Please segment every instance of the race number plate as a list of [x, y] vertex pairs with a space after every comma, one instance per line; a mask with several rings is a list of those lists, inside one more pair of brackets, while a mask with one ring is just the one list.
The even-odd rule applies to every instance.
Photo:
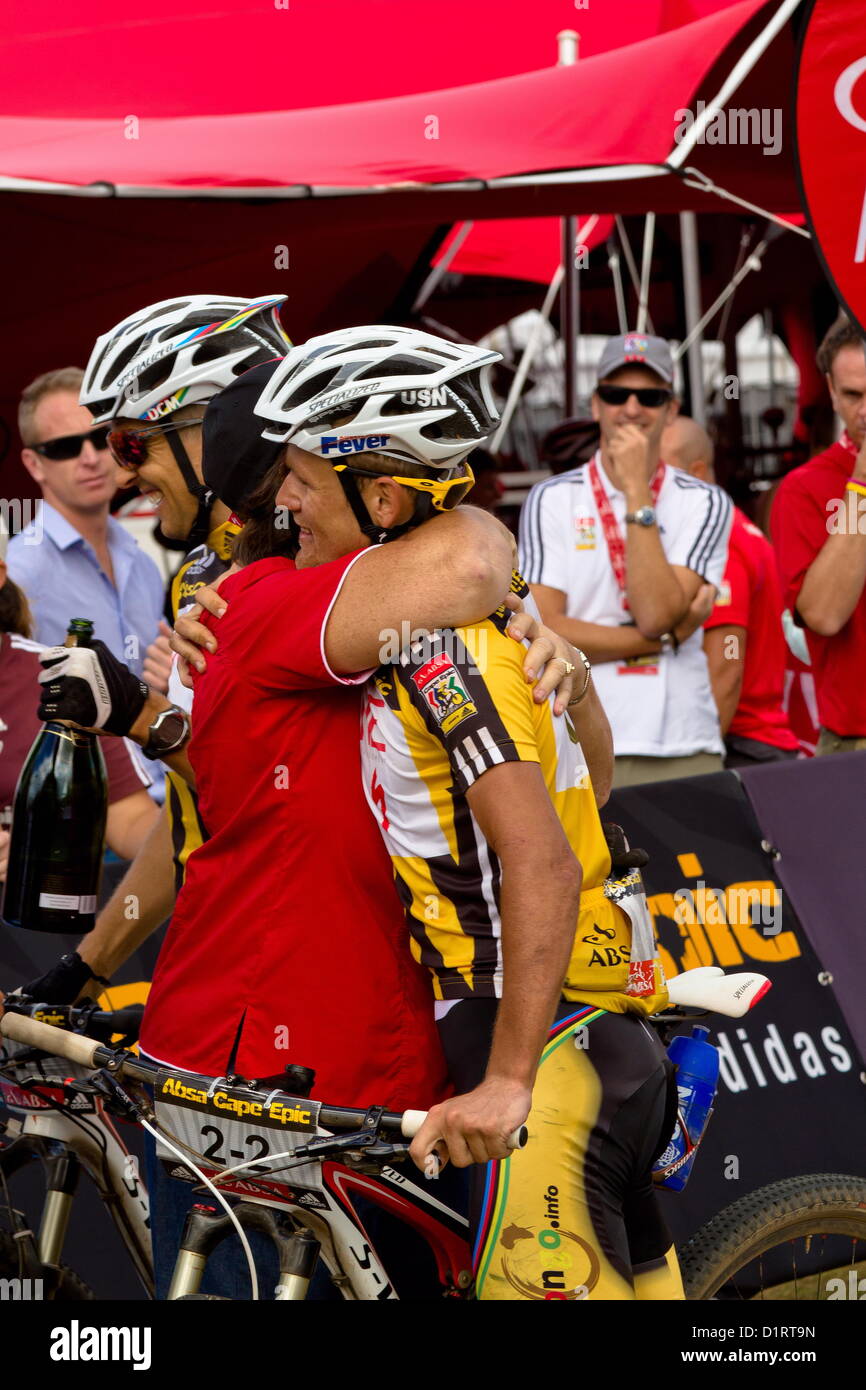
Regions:
[[[289, 1101], [282, 1093], [274, 1092], [271, 1104], [265, 1092], [255, 1096], [245, 1089], [203, 1083], [199, 1088], [191, 1077], [184, 1081], [175, 1075], [161, 1073], [154, 1088], [158, 1124], [183, 1153], [207, 1173], [239, 1167], [238, 1180], [268, 1176], [292, 1189], [321, 1187], [320, 1165], [316, 1162], [297, 1164], [291, 1160], [296, 1149], [318, 1135], [319, 1103], [307, 1100]], [[179, 1155], [160, 1142], [157, 1149], [158, 1157], [170, 1163], [180, 1164]]]

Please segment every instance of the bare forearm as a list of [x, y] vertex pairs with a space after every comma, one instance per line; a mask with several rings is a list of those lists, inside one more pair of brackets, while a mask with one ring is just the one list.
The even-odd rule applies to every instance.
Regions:
[[163, 809], [141, 850], [107, 904], [98, 916], [93, 930], [83, 938], [78, 948], [80, 955], [96, 974], [109, 978], [137, 948], [171, 913], [175, 900], [172, 844], [167, 813]]
[[583, 651], [593, 664], [661, 653], [661, 645], [657, 640], [645, 638], [635, 625], [608, 626], [586, 622], [560, 614], [543, 614], [544, 621], [554, 630]]
[[413, 630], [454, 627], [482, 620], [501, 604], [509, 588], [512, 568], [512, 543], [508, 532], [497, 520], [472, 508], [460, 508], [426, 523], [407, 537], [363, 555], [348, 574], [328, 620], [325, 638], [326, 655], [334, 670], [345, 674], [380, 665], [396, 634], [400, 641]]
[[628, 529], [626, 563], [626, 588], [629, 610], [639, 630], [646, 638], [656, 638], [672, 629], [685, 615], [688, 605], [686, 597], [664, 554], [657, 528], [629, 525]]
[[511, 1079], [531, 1087], [561, 990], [572, 948], [579, 907], [581, 872], [578, 862], [549, 864], [518, 851], [502, 856], [502, 900], [503, 989], [486, 1076]]
[[612, 786], [614, 759], [613, 739], [610, 725], [591, 677], [586, 695], [577, 706], [569, 706], [568, 713], [582, 748], [592, 783], [597, 805], [602, 806], [607, 802]]
[[821, 635], [834, 637], [848, 622], [866, 586], [866, 532], [861, 535], [856, 528], [849, 527], [846, 531], [830, 535], [806, 573], [796, 604], [797, 610], [808, 628]]
[[148, 834], [160, 816], [160, 809], [144, 789], [109, 805], [106, 832], [106, 842], [111, 850], [121, 859], [133, 860], [143, 846]]

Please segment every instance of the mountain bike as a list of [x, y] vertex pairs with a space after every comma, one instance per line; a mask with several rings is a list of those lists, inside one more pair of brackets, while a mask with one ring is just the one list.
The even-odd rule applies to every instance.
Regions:
[[[61, 1262], [74, 1201], [82, 1176], [92, 1181], [107, 1209], [146, 1293], [152, 1298], [154, 1289], [147, 1194], [136, 1159], [125, 1143], [117, 1121], [131, 1118], [116, 1106], [113, 1095], [85, 1067], [59, 1056], [56, 1049], [42, 1050], [5, 1041], [0, 1057], [0, 1096], [9, 1115], [0, 1125], [0, 1278], [37, 1281], [42, 1298], [84, 1301], [96, 1297], [75, 1272]], [[128, 1045], [137, 1040], [143, 1005], [103, 1014], [91, 1003], [78, 1010], [37, 1005], [28, 1010], [32, 1018], [50, 1028], [50, 1036], [61, 1035], [60, 1027], [86, 1027], [95, 1039], [108, 1043], [113, 1037]], [[38, 1228], [34, 1232], [25, 1214], [14, 1205], [9, 1185], [14, 1178], [39, 1168], [45, 1192]]]
[[[113, 1215], [128, 1213], [120, 1234], [128, 1229], [131, 1202], [147, 1205], [141, 1180], [134, 1195], [124, 1181], [129, 1171], [125, 1148], [111, 1146], [115, 1119], [136, 1119], [156, 1134], [171, 1176], [199, 1184], [215, 1202], [199, 1202], [190, 1214], [180, 1247], [169, 1298], [197, 1298], [207, 1258], [231, 1230], [259, 1230], [271, 1237], [280, 1257], [279, 1299], [304, 1298], [316, 1260], [321, 1257], [344, 1299], [390, 1299], [398, 1296], [357, 1211], [358, 1197], [380, 1207], [419, 1232], [434, 1255], [443, 1296], [471, 1298], [473, 1284], [466, 1215], [425, 1185], [397, 1169], [424, 1114], [390, 1115], [376, 1107], [366, 1111], [327, 1106], [308, 1098], [313, 1074], [300, 1066], [287, 1068], [288, 1091], [232, 1078], [204, 1077], [147, 1062], [122, 1048], [108, 1047], [57, 1025], [107, 1037], [127, 1030], [121, 1041], [127, 1045], [137, 1028], [133, 1010], [101, 1015], [91, 1004], [72, 1008], [24, 1007], [0, 1022], [0, 1031], [31, 1045], [23, 1050], [7, 1043], [9, 1056], [0, 1073], [7, 1099], [24, 1110], [23, 1135], [30, 1148], [18, 1147], [19, 1161], [33, 1160], [33, 1141], [49, 1134], [57, 1147], [50, 1156], [65, 1163], [81, 1147], [80, 1116], [70, 1124], [63, 1107], [87, 1106], [88, 1127], [105, 1127], [107, 1160], [90, 1168], [100, 1177]], [[652, 1021], [663, 1042], [673, 1030], [713, 1010], [739, 1017], [763, 993], [763, 976], [724, 976], [715, 968], [702, 968], [670, 982], [674, 1008]], [[39, 1238], [24, 1239], [26, 1223], [16, 1233], [18, 1269], [27, 1250], [30, 1271], [53, 1265], [59, 1258], [57, 1201], [68, 1196], [55, 1185], [49, 1192]], [[75, 1276], [65, 1270], [57, 1285], [56, 1297], [92, 1297], [75, 1291]], [[135, 1089], [121, 1087], [120, 1080], [151, 1083], [154, 1103]], [[692, 1266], [696, 1237], [684, 1248], [687, 1275]], [[72, 1067], [34, 1051], [34, 1047], [72, 1059]], [[705, 1297], [696, 1278], [686, 1292], [692, 1297]], [[0, 1150], [0, 1181], [9, 1147]], [[251, 1282], [257, 1297], [255, 1269], [250, 1258]], [[229, 1210], [226, 1195], [241, 1201]]]
[[[425, 1187], [392, 1166], [407, 1157], [409, 1142], [425, 1118], [425, 1111], [388, 1112], [376, 1106], [364, 1110], [328, 1105], [303, 1095], [235, 1077], [209, 1077], [159, 1065], [67, 1028], [131, 1035], [130, 1011], [102, 1015], [91, 1006], [18, 1006], [8, 1001], [0, 1029], [7, 1039], [0, 1067], [5, 1104], [17, 1117], [0, 1152], [0, 1183], [28, 1161], [48, 1164], [48, 1191], [38, 1236], [11, 1205], [12, 1227], [0, 1237], [0, 1272], [20, 1278], [43, 1278], [47, 1297], [80, 1299], [93, 1296], [59, 1260], [78, 1173], [83, 1166], [104, 1197], [148, 1292], [152, 1294], [146, 1191], [136, 1173], [132, 1191], [129, 1155], [116, 1130], [115, 1119], [135, 1120], [155, 1134], [171, 1175], [200, 1183], [215, 1203], [198, 1203], [189, 1214], [168, 1298], [197, 1298], [207, 1258], [229, 1231], [236, 1230], [248, 1254], [253, 1298], [258, 1298], [258, 1280], [244, 1232], [258, 1229], [271, 1237], [279, 1255], [278, 1301], [303, 1299], [319, 1257], [345, 1300], [396, 1299], [396, 1291], [367, 1234], [355, 1204], [361, 1196], [418, 1230], [433, 1252], [444, 1297], [471, 1297], [472, 1280], [467, 1217], [438, 1198], [433, 1183]], [[298, 1067], [287, 1069], [295, 1082], [309, 1084], [313, 1073]], [[153, 1102], [140, 1086], [141, 1081], [152, 1087]]]

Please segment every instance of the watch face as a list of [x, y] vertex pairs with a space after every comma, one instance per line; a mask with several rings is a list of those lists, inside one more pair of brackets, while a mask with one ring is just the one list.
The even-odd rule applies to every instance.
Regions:
[[652, 525], [655, 521], [655, 512], [653, 507], [645, 506], [638, 509], [635, 513], [635, 520], [640, 524], [646, 526]]

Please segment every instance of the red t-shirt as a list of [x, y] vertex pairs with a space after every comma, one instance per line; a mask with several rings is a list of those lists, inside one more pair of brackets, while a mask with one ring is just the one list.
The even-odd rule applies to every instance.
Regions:
[[446, 1093], [444, 1062], [435, 1029], [430, 980], [413, 958], [387, 852], [365, 801], [360, 770], [360, 686], [365, 676], [342, 680], [326, 666], [323, 637], [329, 611], [357, 554], [319, 567], [299, 570], [284, 557], [258, 561], [230, 578], [220, 589], [229, 606], [222, 620], [207, 619], [220, 643], [196, 682], [190, 759], [195, 769], [200, 812], [211, 837], [188, 858], [186, 877], [158, 962], [141, 1033], [142, 1049], [155, 1059], [207, 1074], [223, 1075], [236, 1046], [233, 1069], [249, 1079], [279, 1074], [290, 1061], [316, 1069], [315, 1097], [334, 1104], [427, 1107]]
[[[13, 805], [17, 780], [34, 740], [42, 727], [36, 713], [41, 690], [38, 680], [40, 671], [39, 654], [43, 649], [41, 645], [16, 634], [3, 633], [0, 637], [0, 812], [8, 811]], [[150, 778], [137, 762], [123, 740], [105, 735], [100, 742], [106, 768], [109, 804], [114, 803], [150, 785]]]
[[[794, 610], [806, 572], [827, 540], [838, 503], [842, 520], [857, 512], [848, 508], [849, 501], [858, 502], [856, 495], [845, 493], [845, 484], [853, 470], [856, 455], [840, 442], [788, 474], [780, 483], [771, 511], [771, 529], [786, 605]], [[805, 629], [815, 682], [820, 725], [841, 736], [866, 737], [866, 588], [847, 623], [837, 635], [828, 638]]]
[[795, 750], [799, 746], [783, 708], [787, 648], [781, 622], [783, 606], [772, 546], [760, 530], [752, 524], [741, 510], [735, 507], [726, 568], [719, 597], [705, 627], [735, 626], [745, 628], [747, 635], [741, 693], [728, 733], [783, 749]]

